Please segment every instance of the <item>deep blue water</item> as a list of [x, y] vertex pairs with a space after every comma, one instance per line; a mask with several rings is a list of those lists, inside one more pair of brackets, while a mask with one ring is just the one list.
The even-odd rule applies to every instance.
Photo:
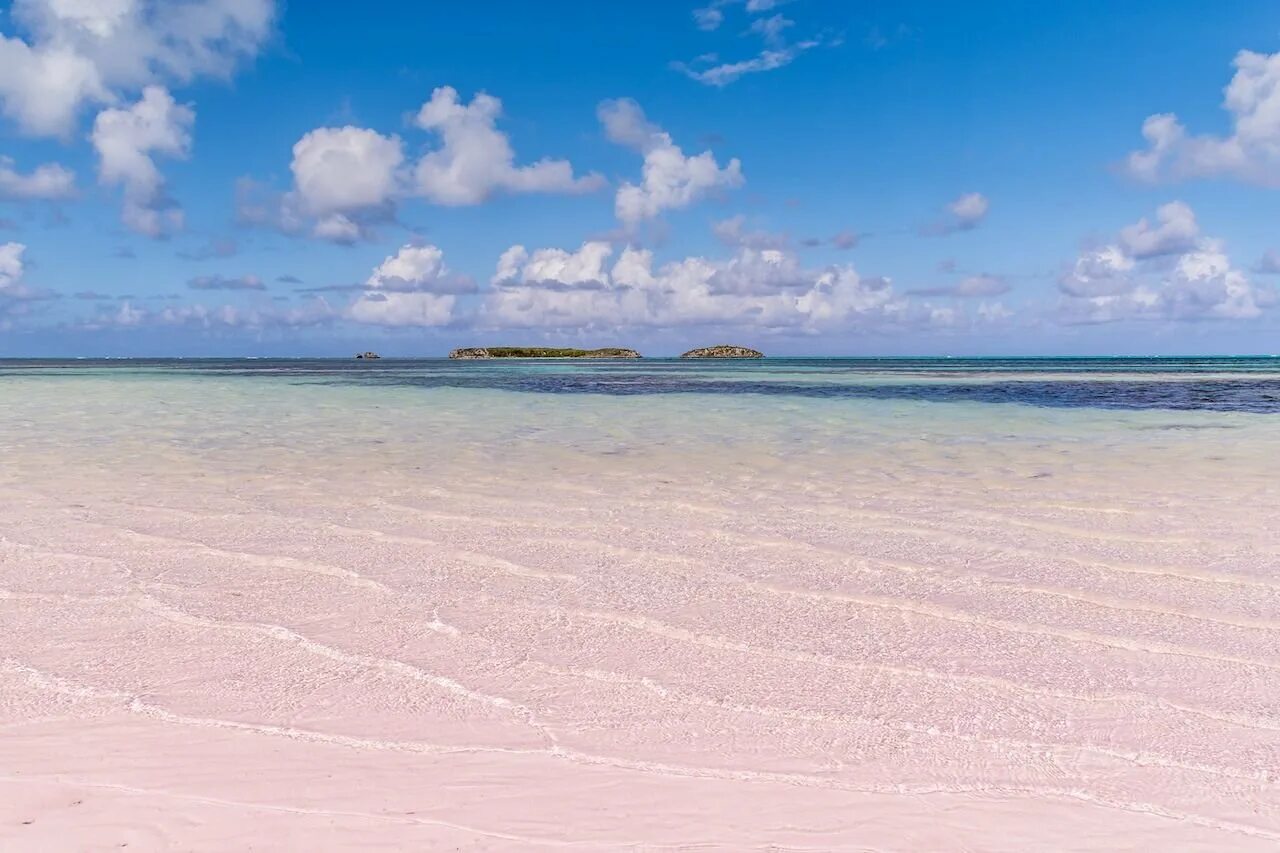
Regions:
[[383, 359], [375, 361], [340, 359], [0, 360], [0, 402], [6, 377], [89, 375], [215, 376], [290, 383], [503, 390], [517, 393], [629, 395], [684, 394], [749, 394], [799, 398], [958, 401], [1068, 408], [1193, 410], [1280, 413], [1280, 358], [1028, 358], [982, 359], [892, 358], [789, 359], [783, 358], [738, 361], [626, 360], [538, 360], [450, 361], [446, 359]]

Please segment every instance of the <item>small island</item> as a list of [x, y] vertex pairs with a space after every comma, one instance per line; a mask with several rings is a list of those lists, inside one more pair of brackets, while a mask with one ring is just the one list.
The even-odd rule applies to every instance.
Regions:
[[680, 358], [727, 359], [763, 358], [763, 354], [759, 351], [742, 346], [722, 344], [708, 347], [693, 349], [682, 354]]
[[566, 358], [623, 359], [637, 359], [641, 357], [637, 351], [624, 348], [602, 348], [589, 350], [569, 348], [527, 347], [476, 347], [456, 349], [450, 352], [449, 359], [456, 359], [529, 358], [561, 359]]
[[355, 359], [381, 359], [380, 355], [371, 351], [366, 351], [355, 355]]

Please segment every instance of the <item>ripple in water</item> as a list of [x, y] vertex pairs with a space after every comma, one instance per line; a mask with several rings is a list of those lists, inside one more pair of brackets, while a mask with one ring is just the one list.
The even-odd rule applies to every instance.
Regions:
[[639, 362], [558, 360], [461, 362], [442, 359], [384, 359], [374, 363], [343, 360], [195, 359], [147, 360], [0, 361], [0, 376], [63, 375], [158, 375], [256, 379], [282, 378], [299, 383], [489, 390], [536, 394], [624, 396], [686, 394], [723, 395], [759, 395], [805, 399], [847, 399], [1018, 404], [1038, 407], [1267, 413], [1280, 412], [1280, 359], [1244, 358], [892, 359], [772, 359], [738, 362], [714, 362], [650, 359]]

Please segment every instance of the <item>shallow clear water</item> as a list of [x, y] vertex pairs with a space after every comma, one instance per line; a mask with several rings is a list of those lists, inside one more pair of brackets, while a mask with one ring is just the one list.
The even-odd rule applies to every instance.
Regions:
[[0, 361], [0, 399], [8, 409], [0, 419], [0, 441], [11, 448], [65, 453], [112, 443], [248, 455], [351, 457], [376, 448], [376, 461], [415, 465], [424, 459], [514, 464], [558, 452], [590, 468], [606, 456], [670, 464], [729, 462], [750, 467], [803, 459], [822, 470], [881, 468], [915, 459], [934, 468], [949, 445], [983, 446], [995, 452], [1017, 445], [1042, 448], [1049, 462], [1086, 443], [1095, 451], [1079, 464], [1101, 463], [1100, 447], [1124, 451], [1182, 436], [1199, 448], [1206, 434], [1230, 431], [1229, 448], [1272, 446], [1280, 436], [1271, 414], [1280, 410], [1280, 359], [1023, 359], [1019, 360], [773, 359], [758, 361], [460, 361], [459, 360], [308, 360]]
[[233, 811], [245, 845], [266, 835], [260, 815], [324, 815], [372, 847], [362, 815], [418, 815], [450, 826], [410, 847], [464, 846], [482, 835], [595, 849], [690, 843], [689, 825], [714, 826], [725, 850], [759, 846], [760, 838], [799, 849], [1105, 849], [1121, 836], [1144, 849], [1273, 850], [1280, 841], [1280, 620], [1280, 419], [1276, 418], [1280, 365], [1271, 359], [1049, 360], [766, 360], [762, 362], [465, 362], [359, 361], [2, 362], [0, 372], [0, 718], [17, 800], [0, 799], [0, 832], [55, 802], [84, 801], [86, 832], [115, 839], [121, 828], [200, 825], [209, 802]]
[[452, 388], [550, 394], [650, 395], [669, 394], [749, 394], [793, 398], [899, 400], [950, 402], [1011, 403], [1045, 407], [1267, 412], [1280, 412], [1280, 358], [1247, 358], [869, 359], [776, 359], [714, 362], [659, 359], [606, 361], [552, 360], [451, 361], [446, 359], [357, 361], [353, 360], [0, 360], [0, 377], [71, 375], [113, 377], [130, 375], [267, 379], [298, 383], [339, 384], [375, 387]]

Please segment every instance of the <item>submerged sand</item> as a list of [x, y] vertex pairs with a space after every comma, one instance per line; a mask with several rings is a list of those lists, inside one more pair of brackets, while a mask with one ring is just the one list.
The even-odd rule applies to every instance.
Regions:
[[409, 392], [220, 381], [10, 380], [0, 429], [0, 850], [456, 849], [1135, 850], [1276, 850], [1280, 835], [1280, 431], [1267, 416], [1077, 412], [952, 404], [826, 404], [757, 399], [755, 427], [711, 398], [555, 398], [497, 392]]

